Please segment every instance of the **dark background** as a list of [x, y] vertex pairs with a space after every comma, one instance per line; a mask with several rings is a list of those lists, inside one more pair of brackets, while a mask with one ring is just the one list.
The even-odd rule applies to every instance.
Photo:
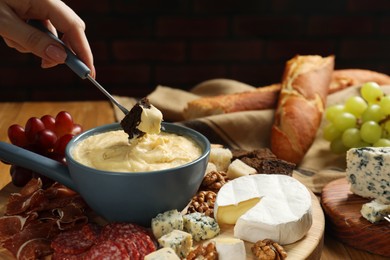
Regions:
[[[390, 74], [390, 0], [331, 0], [321, 1], [277, 0], [273, 1], [257, 0], [64, 0], [85, 21], [87, 28], [86, 32], [94, 55], [98, 81], [113, 94], [139, 97], [147, 95], [159, 85], [188, 89], [205, 80], [216, 78], [230, 78], [256, 86], [262, 86], [280, 81], [285, 62], [297, 54], [336, 55], [336, 69], [347, 68], [356, 68], [367, 69]], [[30, 54], [21, 54], [10, 48], [1, 40], [0, 45], [0, 101], [49, 100], [93, 100], [106, 98], [92, 84], [79, 78], [64, 65], [44, 70], [40, 68], [40, 60]]]

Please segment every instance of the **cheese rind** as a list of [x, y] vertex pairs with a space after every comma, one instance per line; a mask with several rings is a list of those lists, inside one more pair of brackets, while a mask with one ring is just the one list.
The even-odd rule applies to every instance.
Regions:
[[184, 230], [192, 235], [192, 236], [195, 241], [199, 241], [214, 238], [220, 233], [220, 229], [218, 224], [215, 219], [198, 212], [187, 214], [183, 216], [184, 224]]
[[[215, 204], [214, 211], [215, 216], [218, 216], [218, 211], [220, 207], [224, 208], [224, 214], [235, 214], [235, 206], [243, 201], [247, 201], [254, 198], [261, 198], [259, 202], [239, 217], [234, 228], [234, 236], [243, 240], [254, 243], [259, 240], [269, 238], [282, 245], [293, 243], [302, 238], [308, 231], [312, 224], [312, 211], [311, 196], [307, 188], [301, 183], [295, 179], [289, 176], [276, 174], [272, 175], [261, 174], [241, 177], [227, 183], [222, 187], [218, 193]], [[231, 211], [225, 209], [231, 205]]]
[[367, 198], [375, 198], [379, 202], [386, 204], [390, 204], [390, 147], [366, 147], [362, 148], [353, 148], [347, 151], [346, 157], [347, 161], [346, 176], [348, 181], [351, 185], [351, 192], [357, 195]]
[[372, 223], [375, 223], [381, 221], [386, 216], [390, 214], [390, 205], [381, 203], [376, 200], [371, 201], [371, 202], [363, 204], [361, 211], [362, 216], [366, 219]]

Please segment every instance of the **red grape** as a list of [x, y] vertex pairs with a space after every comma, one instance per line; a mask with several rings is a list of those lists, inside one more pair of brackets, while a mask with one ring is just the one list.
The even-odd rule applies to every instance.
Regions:
[[48, 150], [53, 148], [57, 140], [57, 135], [51, 130], [47, 129], [43, 129], [36, 134], [36, 140], [35, 140], [38, 147], [45, 150]]
[[33, 175], [33, 171], [30, 170], [16, 165], [12, 165], [10, 169], [10, 173], [12, 178], [12, 182], [15, 186], [20, 187], [22, 187], [26, 185], [29, 180], [31, 180], [31, 179]]
[[49, 115], [45, 115], [41, 117], [41, 119], [45, 126], [45, 128], [50, 130], [55, 131], [55, 118], [53, 116]]
[[55, 119], [55, 131], [58, 137], [60, 137], [66, 134], [70, 134], [72, 132], [74, 124], [72, 117], [69, 113], [65, 111], [62, 111], [58, 113]]
[[13, 144], [20, 147], [25, 147], [28, 145], [28, 141], [26, 136], [25, 133], [25, 129], [21, 126], [17, 124], [12, 124], [8, 129], [8, 136], [12, 144]]
[[72, 128], [71, 134], [76, 135], [80, 134], [83, 130], [82, 126], [79, 124], [74, 124], [73, 129]]
[[66, 160], [65, 155], [61, 154], [63, 155], [56, 153], [52, 152], [48, 154], [47, 153], [47, 157], [57, 161], [65, 165], [66, 165]]
[[[21, 126], [16, 124], [12, 125], [8, 128], [8, 136], [12, 144], [26, 149], [57, 161], [66, 165], [65, 150], [68, 143], [74, 136], [80, 134], [83, 130], [82, 126], [74, 123], [71, 115], [65, 111], [61, 111], [54, 117], [50, 115], [45, 115], [40, 118], [34, 117], [29, 118], [26, 123], [24, 128]], [[15, 186], [22, 187], [32, 178], [41, 178], [43, 182], [49, 184], [53, 182], [51, 179], [28, 169], [15, 165], [11, 165], [10, 170], [12, 181]]]
[[44, 129], [45, 129], [45, 125], [43, 123], [39, 118], [35, 117], [30, 117], [26, 123], [25, 130], [25, 134], [27, 138], [27, 140], [31, 142], [32, 143], [34, 142], [36, 138], [36, 134], [40, 131]]
[[54, 146], [54, 148], [53, 152], [61, 155], [65, 155], [65, 151], [66, 147], [69, 142], [74, 136], [75, 135], [70, 134], [66, 134], [64, 135], [58, 139]]

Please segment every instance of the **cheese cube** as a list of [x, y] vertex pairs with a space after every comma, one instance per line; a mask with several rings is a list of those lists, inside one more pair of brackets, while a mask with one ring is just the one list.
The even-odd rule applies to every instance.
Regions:
[[199, 241], [213, 238], [217, 236], [220, 232], [220, 229], [218, 224], [215, 220], [214, 218], [209, 217], [202, 213], [196, 212], [189, 214], [183, 216], [184, 222], [184, 230], [192, 235], [192, 236], [195, 241]]
[[210, 162], [208, 162], [205, 173], [206, 174], [213, 171], [218, 171], [216, 165]]
[[216, 248], [218, 255], [218, 259], [221, 260], [232, 260], [230, 259], [239, 260], [245, 260], [246, 258], [246, 251], [244, 241], [240, 239], [234, 238], [224, 237], [222, 238], [215, 238], [214, 240], [216, 247]]
[[232, 153], [229, 149], [225, 148], [215, 147], [217, 148], [211, 148], [210, 152], [209, 161], [210, 162], [216, 165], [218, 171], [222, 171], [226, 172], [231, 162], [232, 157], [233, 157]]
[[157, 239], [166, 234], [167, 234], [176, 229], [181, 230], [183, 230], [183, 219], [182, 214], [175, 209], [174, 210], [170, 210], [163, 213], [158, 214], [155, 218], [152, 219], [151, 224], [152, 231], [156, 239]]
[[363, 148], [353, 148], [347, 151], [346, 160], [347, 158], [347, 163], [346, 176], [348, 181], [351, 185], [351, 191], [355, 194], [367, 198], [373, 198], [378, 200], [376, 201], [386, 204], [390, 204], [390, 176], [389, 172], [390, 166], [390, 147], [365, 147]]
[[384, 219], [384, 217], [390, 214], [390, 205], [388, 205], [381, 203], [376, 200], [374, 200], [370, 202], [363, 205], [361, 211], [362, 216], [369, 221], [373, 223], [378, 222], [383, 219]]
[[144, 260], [180, 260], [180, 258], [178, 257], [173, 249], [169, 247], [164, 247], [166, 248], [162, 248], [149, 254], [144, 257]]
[[227, 177], [232, 180], [239, 177], [257, 173], [257, 170], [254, 168], [248, 165], [239, 159], [235, 159], [228, 167], [227, 173]]
[[180, 258], [184, 258], [187, 256], [191, 249], [193, 243], [192, 236], [192, 235], [186, 232], [179, 230], [173, 230], [173, 231], [165, 235], [164, 235], [158, 239], [160, 246], [165, 247], [171, 247]]

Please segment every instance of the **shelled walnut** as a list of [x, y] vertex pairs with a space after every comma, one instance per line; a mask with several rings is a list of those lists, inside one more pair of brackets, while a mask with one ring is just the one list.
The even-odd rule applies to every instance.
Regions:
[[265, 240], [260, 240], [255, 243], [251, 248], [251, 250], [256, 257], [260, 260], [282, 260], [286, 258], [287, 254], [283, 247], [281, 246], [277, 243], [269, 239], [263, 239]]
[[192, 199], [188, 208], [188, 213], [198, 212], [203, 213], [207, 216], [213, 217], [215, 198], [216, 200], [216, 193], [212, 191], [199, 191]]
[[203, 245], [205, 244], [200, 244], [191, 251], [189, 253], [186, 258], [188, 260], [202, 259], [207, 260], [216, 260], [218, 259], [218, 255], [215, 244], [212, 242], [207, 243], [209, 244]]
[[218, 192], [219, 190], [228, 180], [226, 173], [222, 171], [212, 171], [208, 173], [207, 173], [203, 179], [203, 180], [200, 186], [200, 190], [209, 191]]

